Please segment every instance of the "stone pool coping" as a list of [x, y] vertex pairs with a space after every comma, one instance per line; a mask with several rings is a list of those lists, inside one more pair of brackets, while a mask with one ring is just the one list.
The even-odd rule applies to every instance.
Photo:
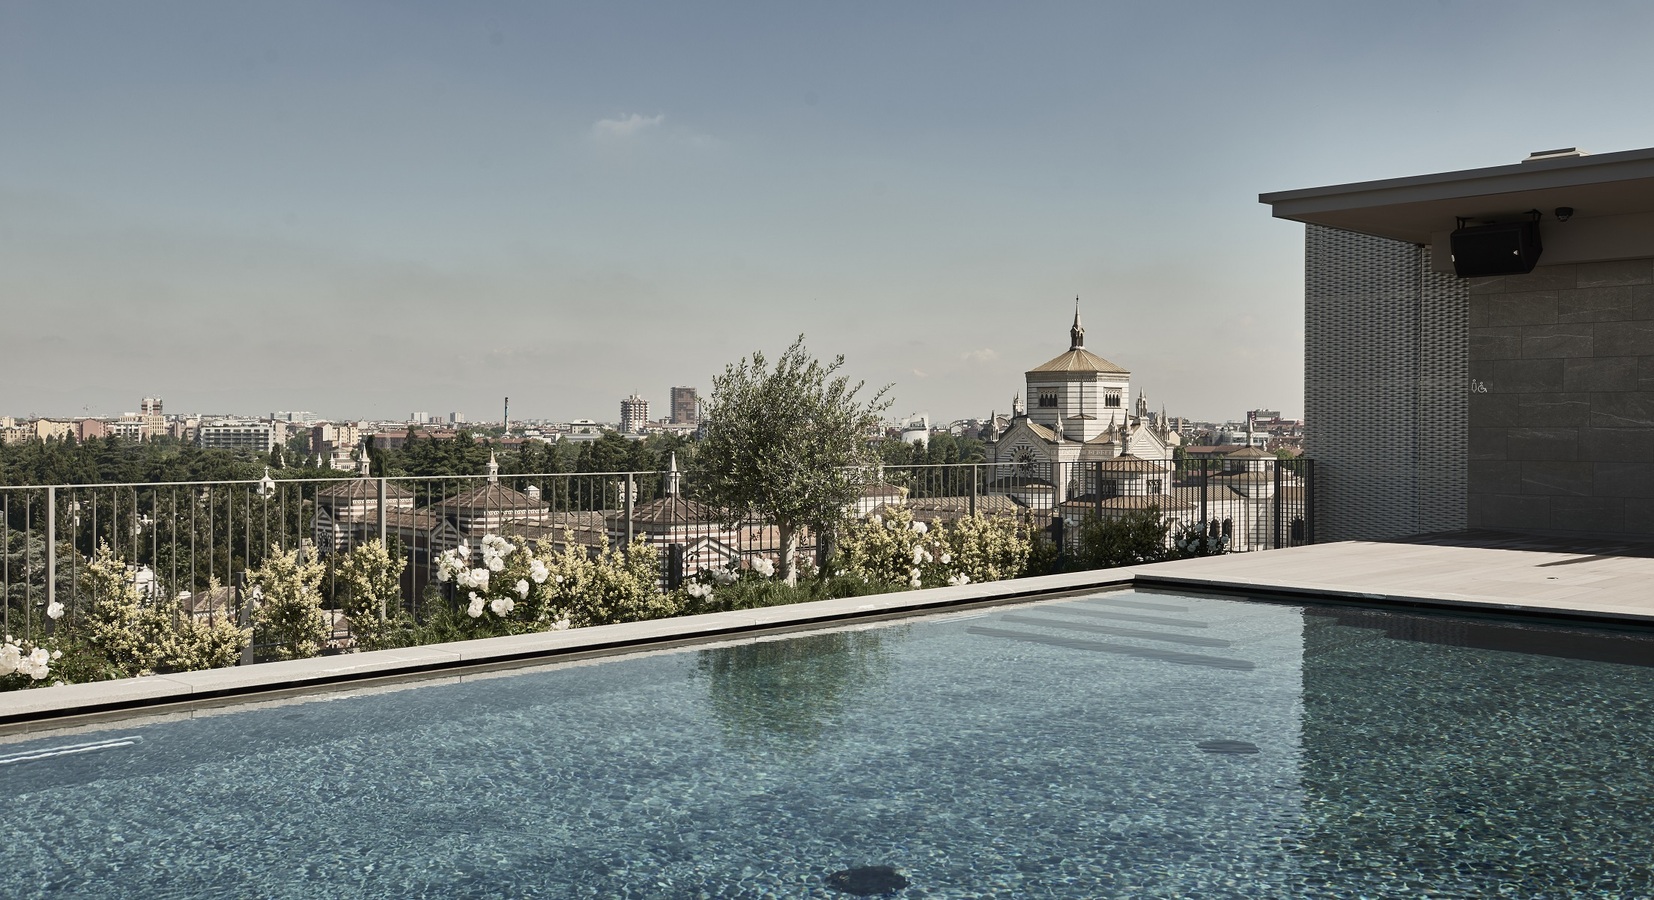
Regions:
[[0, 693], [0, 734], [52, 729], [140, 713], [176, 711], [333, 687], [351, 688], [376, 680], [459, 673], [761, 635], [817, 625], [843, 624], [1021, 601], [1066, 592], [1129, 587], [1135, 567], [1045, 576], [1008, 581], [809, 602], [790, 605], [384, 650]]
[[57, 729], [138, 713], [183, 711], [297, 693], [433, 675], [453, 675], [585, 657], [750, 637], [819, 625], [842, 624], [1025, 601], [1066, 592], [1135, 588], [1246, 595], [1252, 598], [1434, 608], [1601, 624], [1654, 627], [1654, 559], [1516, 550], [1363, 542], [1343, 542], [1269, 551], [755, 609], [308, 659], [0, 693], [0, 734]]

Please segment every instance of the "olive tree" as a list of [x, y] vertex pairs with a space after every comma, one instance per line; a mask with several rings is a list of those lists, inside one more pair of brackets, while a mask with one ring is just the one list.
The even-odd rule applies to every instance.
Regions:
[[865, 385], [838, 374], [844, 363], [842, 355], [825, 364], [808, 354], [802, 334], [773, 364], [759, 351], [715, 376], [703, 412], [704, 431], [691, 468], [693, 489], [699, 498], [723, 511], [732, 526], [752, 515], [776, 524], [782, 546], [780, 576], [790, 584], [796, 581], [795, 557], [803, 528], [827, 532], [846, 516], [879, 461], [869, 439], [879, 424], [881, 412], [889, 407], [888, 386], [864, 402], [858, 396]]

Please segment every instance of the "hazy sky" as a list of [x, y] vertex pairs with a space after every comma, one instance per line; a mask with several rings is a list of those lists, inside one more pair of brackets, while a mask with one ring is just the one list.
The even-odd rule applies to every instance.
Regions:
[[939, 421], [1006, 410], [1027, 369], [1066, 349], [1074, 296], [1082, 298], [1088, 348], [1129, 369], [1154, 406], [1197, 418], [1230, 418], [1259, 405], [1302, 412], [1301, 226], [1271, 219], [1260, 192], [1515, 162], [1530, 151], [1570, 145], [1603, 152], [1653, 146], [1654, 3], [1265, 3], [873, 3], [103, 2], [0, 2], [0, 414], [115, 414], [158, 394], [171, 412], [310, 410], [329, 417], [405, 417], [414, 410], [497, 419], [503, 395], [517, 417], [617, 419], [619, 399], [635, 390], [662, 416], [674, 383], [709, 388], [712, 374], [755, 348], [775, 355], [801, 332], [817, 355], [844, 354], [853, 377], [894, 385], [892, 414], [927, 411]]

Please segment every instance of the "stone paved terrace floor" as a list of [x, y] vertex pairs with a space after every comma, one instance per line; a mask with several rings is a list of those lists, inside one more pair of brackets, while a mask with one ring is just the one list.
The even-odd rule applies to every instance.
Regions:
[[1138, 587], [1159, 585], [1297, 595], [1312, 594], [1333, 599], [1394, 602], [1654, 625], [1654, 553], [1631, 555], [1646, 546], [1483, 534], [1431, 537], [1413, 542], [1344, 542], [1165, 563], [1136, 569]]

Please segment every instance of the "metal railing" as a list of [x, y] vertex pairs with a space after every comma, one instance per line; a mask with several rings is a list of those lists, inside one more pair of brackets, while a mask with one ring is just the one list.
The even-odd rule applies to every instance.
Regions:
[[[697, 571], [766, 556], [774, 560], [782, 550], [779, 528], [756, 518], [731, 522], [695, 497], [694, 486], [674, 473], [636, 471], [413, 478], [354, 478], [0, 487], [0, 630], [29, 639], [54, 625], [44, 612], [58, 602], [71, 623], [84, 611], [81, 573], [100, 545], [107, 545], [122, 559], [143, 596], [192, 616], [249, 621], [244, 573], [308, 538], [330, 560], [366, 541], [379, 540], [409, 562], [402, 579], [403, 604], [418, 616], [441, 552], [495, 533], [592, 550], [644, 540], [659, 552], [662, 587], [672, 587]], [[1260, 550], [1314, 542], [1313, 463], [1305, 459], [1196, 460], [1172, 461], [1108, 460], [1065, 463], [1007, 462], [881, 467], [848, 514], [862, 516], [886, 507], [907, 507], [918, 520], [946, 522], [974, 514], [1018, 517], [1053, 537], [1059, 548], [1072, 547], [1080, 521], [1153, 508], [1176, 523], [1229, 537], [1231, 551]], [[805, 533], [800, 545], [822, 563], [829, 548], [825, 536]], [[337, 583], [330, 565], [323, 592], [330, 601]]]

